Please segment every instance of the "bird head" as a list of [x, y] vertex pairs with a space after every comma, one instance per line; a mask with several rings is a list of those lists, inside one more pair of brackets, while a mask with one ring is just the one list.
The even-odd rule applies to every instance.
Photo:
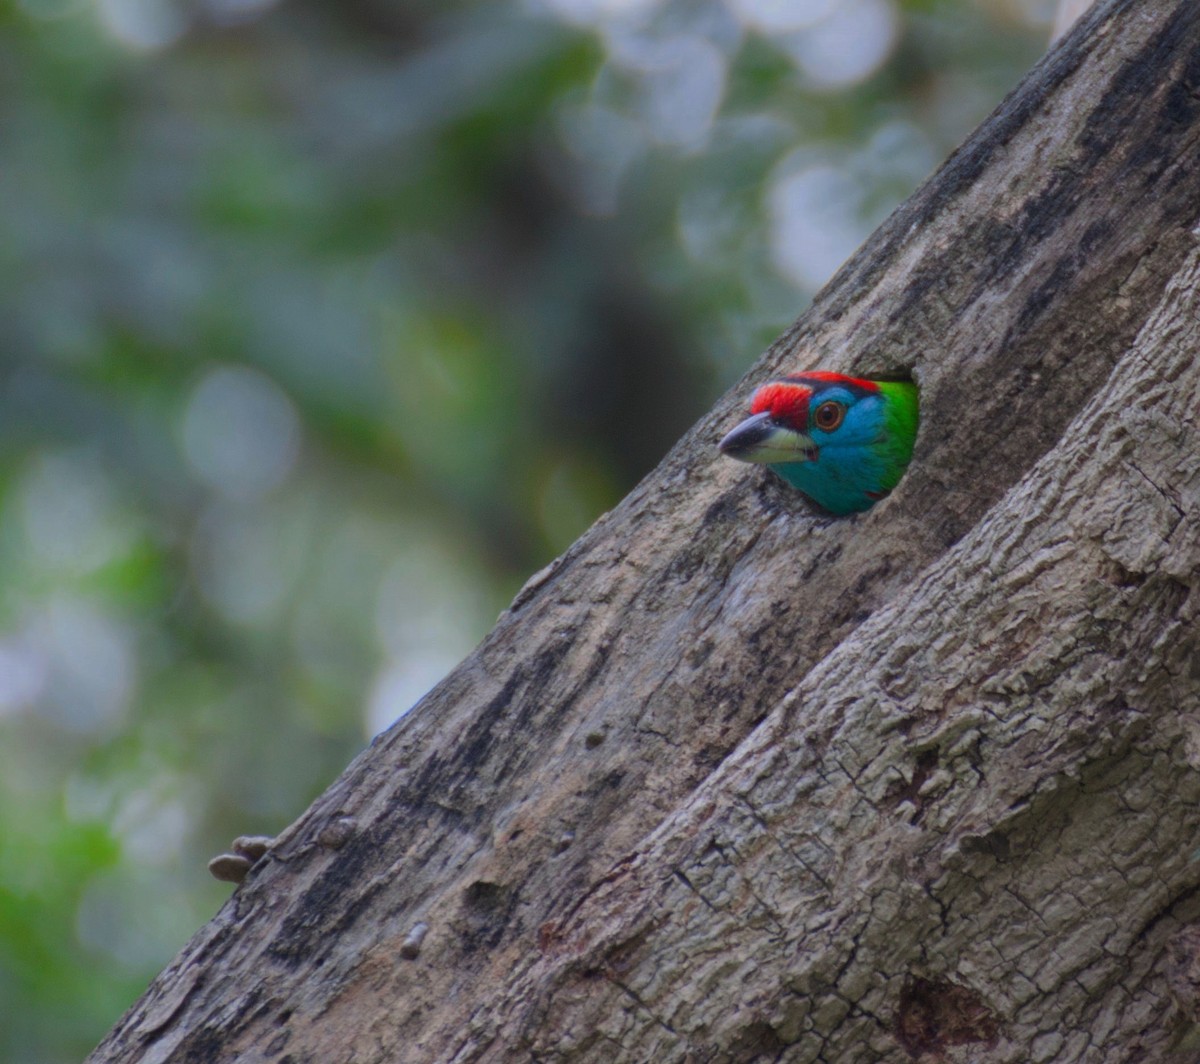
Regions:
[[752, 399], [750, 416], [724, 437], [718, 446], [724, 454], [742, 461], [768, 465], [816, 461], [823, 447], [863, 445], [877, 437], [881, 403], [878, 383], [827, 372], [816, 371], [787, 376], [760, 387]]
[[742, 461], [766, 465], [828, 510], [841, 514], [867, 509], [895, 486], [909, 461], [917, 426], [917, 389], [911, 382], [864, 380], [826, 371], [812, 371], [785, 376], [761, 386], [752, 398], [750, 416], [730, 431], [718, 445], [723, 454]]

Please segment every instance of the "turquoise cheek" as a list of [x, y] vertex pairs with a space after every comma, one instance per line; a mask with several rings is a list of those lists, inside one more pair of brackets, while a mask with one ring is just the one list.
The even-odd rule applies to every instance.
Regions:
[[872, 507], [887, 492], [881, 487], [879, 471], [873, 468], [874, 464], [852, 453], [838, 453], [849, 449], [827, 448], [815, 462], [777, 464], [768, 466], [790, 485], [803, 493], [823, 508], [837, 515], [844, 515], [864, 511]]

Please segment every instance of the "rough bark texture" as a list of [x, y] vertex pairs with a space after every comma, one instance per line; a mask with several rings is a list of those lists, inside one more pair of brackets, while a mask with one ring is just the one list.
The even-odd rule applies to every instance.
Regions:
[[[524, 590], [477, 651], [308, 810], [96, 1051], [93, 1061], [908, 1061], [1158, 1061], [1188, 1050], [1200, 1011], [1200, 543], [1200, 254], [1193, 231], [1200, 209], [1200, 4], [1111, 0], [1096, 6], [973, 137], [847, 264], [811, 309], [627, 499]], [[819, 517], [767, 474], [719, 458], [712, 443], [736, 418], [753, 383], [781, 370], [815, 365], [859, 371], [911, 370], [921, 386], [923, 424], [912, 469], [892, 497], [857, 519]]]

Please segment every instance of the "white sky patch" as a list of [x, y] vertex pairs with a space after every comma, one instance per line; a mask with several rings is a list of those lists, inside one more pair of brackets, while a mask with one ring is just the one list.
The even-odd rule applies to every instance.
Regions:
[[388, 654], [398, 659], [451, 656], [457, 661], [473, 644], [481, 612], [480, 597], [465, 574], [460, 575], [454, 557], [448, 552], [440, 552], [430, 544], [416, 542], [390, 566], [381, 584], [376, 609], [376, 636]]

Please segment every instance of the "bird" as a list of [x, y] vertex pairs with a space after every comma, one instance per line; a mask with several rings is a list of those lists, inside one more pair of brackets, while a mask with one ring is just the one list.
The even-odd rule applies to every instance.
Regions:
[[912, 381], [860, 379], [834, 372], [817, 370], [793, 373], [763, 384], [753, 395], [749, 416], [719, 441], [720, 452], [741, 461], [765, 465], [823, 509], [840, 516], [867, 510], [894, 489], [910, 462], [918, 426], [918, 388]]

